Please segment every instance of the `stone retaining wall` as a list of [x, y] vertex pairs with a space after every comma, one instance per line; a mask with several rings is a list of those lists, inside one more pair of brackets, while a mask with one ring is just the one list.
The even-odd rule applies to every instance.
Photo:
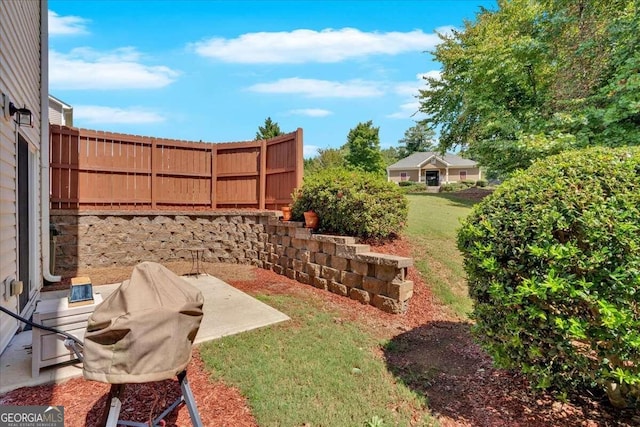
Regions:
[[70, 271], [78, 269], [117, 266], [131, 266], [143, 261], [166, 262], [192, 259], [189, 248], [204, 247], [203, 260], [209, 262], [251, 264], [274, 271], [301, 282], [342, 295], [393, 313], [405, 312], [413, 292], [413, 282], [406, 280], [406, 271], [413, 259], [371, 252], [369, 245], [358, 244], [353, 237], [348, 237], [313, 234], [299, 222], [280, 222], [275, 211], [258, 211], [168, 212], [117, 212], [52, 210], [51, 222], [57, 232], [56, 253], [56, 271]]
[[413, 260], [408, 258], [372, 252], [369, 245], [358, 244], [353, 237], [314, 234], [300, 222], [283, 222], [271, 219], [267, 227], [269, 239], [264, 252], [260, 254], [261, 266], [300, 282], [353, 299], [365, 304], [370, 304], [384, 311], [392, 313], [404, 313], [407, 309], [409, 300], [413, 294], [413, 281], [406, 280], [408, 267], [412, 266]]

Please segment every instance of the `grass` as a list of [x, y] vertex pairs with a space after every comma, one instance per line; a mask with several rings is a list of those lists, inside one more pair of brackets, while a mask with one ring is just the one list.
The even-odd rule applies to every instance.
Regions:
[[466, 320], [472, 309], [472, 303], [468, 295], [468, 290], [462, 262], [462, 257], [456, 246], [456, 233], [460, 225], [460, 219], [467, 216], [475, 202], [461, 199], [451, 194], [410, 194], [406, 196], [410, 202], [407, 234], [415, 248], [414, 258], [416, 267], [421, 272], [426, 284], [434, 291], [435, 295], [457, 315]]
[[[260, 294], [254, 296], [291, 317], [291, 321], [259, 330], [220, 339], [203, 344], [200, 349], [204, 362], [214, 377], [239, 388], [248, 401], [259, 426], [329, 426], [336, 427], [433, 425], [438, 423], [430, 415], [423, 396], [416, 394], [390, 372], [381, 355], [381, 347], [391, 344], [385, 336], [361, 322], [342, 321], [338, 312], [329, 310], [322, 299]], [[426, 282], [441, 300], [464, 319], [471, 310], [461, 256], [456, 247], [456, 233], [460, 219], [468, 214], [473, 202], [456, 199], [453, 195], [412, 194], [407, 196], [410, 202], [408, 236], [416, 248], [415, 261]]]
[[422, 417], [421, 425], [431, 425], [435, 422], [429, 417], [423, 399], [396, 380], [386, 367], [379, 353], [382, 338], [358, 322], [341, 321], [337, 312], [328, 311], [320, 301], [284, 296], [255, 295], [264, 302], [289, 315], [292, 321], [267, 328], [213, 341], [202, 345], [201, 353], [206, 365], [215, 377], [223, 379], [226, 383], [237, 386], [248, 399], [252, 412], [260, 426], [362, 426], [366, 425], [389, 426], [402, 426], [415, 425], [415, 416]]

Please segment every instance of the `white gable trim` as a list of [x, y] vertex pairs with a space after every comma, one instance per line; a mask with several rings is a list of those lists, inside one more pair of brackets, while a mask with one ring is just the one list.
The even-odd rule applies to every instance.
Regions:
[[450, 164], [443, 159], [439, 157], [435, 154], [432, 155], [428, 157], [417, 166], [421, 168], [427, 163], [427, 162], [434, 158], [441, 163], [448, 167], [451, 166]]

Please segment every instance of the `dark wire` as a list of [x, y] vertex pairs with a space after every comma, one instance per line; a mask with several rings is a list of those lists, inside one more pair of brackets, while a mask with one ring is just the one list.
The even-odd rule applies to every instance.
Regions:
[[54, 328], [39, 324], [35, 323], [12, 312], [8, 310], [1, 306], [0, 307], [0, 311], [1, 311], [15, 318], [20, 321], [25, 323], [33, 327], [55, 333], [63, 336], [71, 340], [77, 344], [83, 347], [83, 342], [76, 337], [66, 332], [58, 330]]

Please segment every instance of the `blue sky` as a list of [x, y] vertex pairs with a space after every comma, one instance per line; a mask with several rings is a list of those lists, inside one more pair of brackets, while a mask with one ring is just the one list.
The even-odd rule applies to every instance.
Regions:
[[462, 27], [464, 19], [473, 20], [480, 6], [495, 8], [495, 1], [277, 1], [73, 1], [49, 0], [50, 93], [74, 107], [74, 126], [86, 128], [194, 141], [221, 142], [252, 140], [258, 128], [269, 115], [283, 131], [290, 132], [299, 127], [304, 130], [305, 157], [312, 155], [317, 148], [337, 148], [345, 143], [348, 132], [360, 122], [371, 120], [379, 129], [382, 147], [396, 146], [416, 118], [418, 89], [424, 86], [423, 75], [437, 76], [440, 67], [428, 53], [438, 41], [435, 32]]

